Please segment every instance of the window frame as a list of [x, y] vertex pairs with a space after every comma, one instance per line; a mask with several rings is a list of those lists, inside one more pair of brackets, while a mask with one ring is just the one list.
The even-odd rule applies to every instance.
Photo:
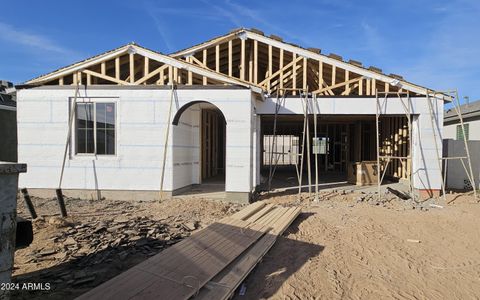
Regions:
[[[94, 157], [111, 158], [118, 158], [118, 138], [119, 134], [118, 119], [118, 98], [110, 97], [77, 97], [75, 102], [75, 97], [69, 97], [69, 117], [71, 114], [72, 110], [74, 110], [70, 139], [69, 144], [70, 142], [70, 158], [90, 158]], [[96, 117], [97, 111], [96, 104], [98, 103], [113, 103], [115, 111], [114, 112], [114, 124], [115, 128], [114, 130], [115, 134], [114, 145], [115, 149], [114, 154], [97, 154], [97, 134]], [[77, 153], [77, 114], [76, 107], [73, 106], [82, 103], [89, 103], [93, 104], [93, 120], [94, 128], [93, 126], [94, 140], [94, 153]]]
[[[469, 141], [469, 123], [463, 123], [463, 129], [461, 124], [457, 124], [456, 127], [456, 140], [464, 140]], [[461, 132], [461, 137], [460, 135]], [[463, 130], [464, 129], [466, 130]]]

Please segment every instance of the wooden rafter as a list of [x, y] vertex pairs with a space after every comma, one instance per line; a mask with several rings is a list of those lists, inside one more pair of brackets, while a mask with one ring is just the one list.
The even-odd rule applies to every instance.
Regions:
[[334, 89], [345, 86], [352, 83], [356, 82], [362, 79], [362, 77], [360, 77], [358, 78], [350, 79], [350, 80], [330, 86], [315, 90], [311, 93], [322, 93], [330, 90], [331, 91]]
[[[390, 92], [405, 90], [421, 94], [425, 89], [395, 77], [387, 76], [377, 69], [367, 69], [356, 63], [347, 63], [337, 56], [326, 56], [315, 50], [311, 51], [264, 35], [257, 32], [242, 29], [168, 56], [163, 55], [135, 45], [128, 45], [52, 73], [42, 76], [26, 83], [68, 85], [77, 83], [89, 85], [94, 84], [116, 84], [123, 85], [156, 84], [166, 84], [173, 79], [180, 84], [237, 84], [270, 93], [283, 87], [300, 88], [308, 88], [318, 94], [331, 96], [352, 94], [369, 96], [374, 94], [376, 90]], [[294, 90], [289, 93], [295, 94]]]

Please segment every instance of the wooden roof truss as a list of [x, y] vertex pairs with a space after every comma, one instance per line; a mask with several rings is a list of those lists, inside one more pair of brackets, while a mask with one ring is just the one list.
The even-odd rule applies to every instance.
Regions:
[[357, 61], [344, 62], [340, 56], [332, 54], [328, 56], [320, 54], [320, 49], [305, 49], [298, 46], [283, 42], [280, 38], [273, 36], [267, 37], [257, 30], [248, 30], [242, 29], [199, 45], [171, 54], [172, 57], [183, 59], [216, 72], [220, 73], [258, 85], [270, 94], [274, 94], [280, 89], [291, 89], [290, 94], [295, 94], [297, 89], [308, 90], [318, 95], [333, 96], [374, 96], [377, 89], [380, 92], [400, 92], [411, 91], [412, 95], [425, 93], [425, 88], [404, 81], [401, 76], [392, 74], [388, 76], [382, 73], [380, 69], [373, 67], [365, 68]]
[[147, 49], [134, 44], [131, 44], [78, 63], [26, 82], [27, 84], [46, 85], [121, 85], [125, 86], [142, 85], [164, 85], [172, 83], [190, 85], [238, 85], [250, 88], [258, 93], [263, 92], [259, 87], [248, 82], [229, 77], [192, 63], [190, 60], [183, 61]]
[[319, 49], [305, 49], [295, 45], [286, 43], [276, 36], [267, 37], [257, 30], [240, 29], [225, 35], [167, 56], [134, 44], [127, 45], [28, 81], [27, 84], [40, 85], [122, 85], [126, 86], [137, 85], [165, 85], [171, 83], [183, 85], [236, 85], [247, 87], [258, 93], [279, 94], [280, 89], [286, 91], [286, 94], [296, 95], [299, 90], [307, 90], [319, 96], [374, 96], [377, 91], [381, 93], [398, 92], [409, 92], [411, 96], [425, 95], [427, 89], [406, 81], [400, 76], [392, 74], [388, 75], [383, 74], [380, 69], [374, 67], [364, 68], [361, 63], [354, 61], [344, 62], [340, 56], [332, 54], [328, 55], [321, 54]]

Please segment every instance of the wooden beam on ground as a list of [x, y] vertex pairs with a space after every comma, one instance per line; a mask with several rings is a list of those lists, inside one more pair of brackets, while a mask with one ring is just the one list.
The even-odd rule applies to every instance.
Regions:
[[77, 299], [101, 300], [112, 299], [188, 299], [197, 293], [199, 288], [203, 286], [214, 277], [261, 237], [267, 231], [268, 227], [234, 219], [226, 218], [207, 227], [123, 273], [84, 294]]
[[201, 288], [199, 293], [195, 298], [196, 300], [211, 299], [222, 300], [229, 299], [233, 293], [271, 248], [274, 244], [278, 236], [282, 234], [298, 216], [300, 213], [301, 209], [297, 207], [287, 208], [277, 207], [257, 222], [272, 228], [271, 231], [259, 239], [253, 246], [238, 257], [226, 268], [209, 281], [205, 286]]

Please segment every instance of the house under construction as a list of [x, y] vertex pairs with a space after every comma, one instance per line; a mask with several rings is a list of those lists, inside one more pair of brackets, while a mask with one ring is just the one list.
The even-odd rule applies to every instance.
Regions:
[[318, 49], [307, 49], [286, 42], [276, 36], [267, 36], [257, 30], [240, 29], [167, 56], [132, 43], [33, 79], [18, 87], [18, 160], [27, 163], [30, 171], [20, 177], [20, 186], [29, 188], [31, 194], [48, 192], [61, 187], [66, 195], [89, 194], [102, 197], [154, 199], [166, 194], [180, 194], [196, 184], [218, 183], [228, 200], [247, 202], [256, 188], [309, 187], [313, 185], [348, 181], [354, 184], [374, 184], [387, 180], [409, 182], [413, 191], [430, 194], [438, 192], [442, 186], [441, 167], [443, 104], [451, 98], [407, 81], [397, 74], [385, 75], [380, 68], [363, 66], [359, 61], [345, 61], [336, 54], [325, 55]]

